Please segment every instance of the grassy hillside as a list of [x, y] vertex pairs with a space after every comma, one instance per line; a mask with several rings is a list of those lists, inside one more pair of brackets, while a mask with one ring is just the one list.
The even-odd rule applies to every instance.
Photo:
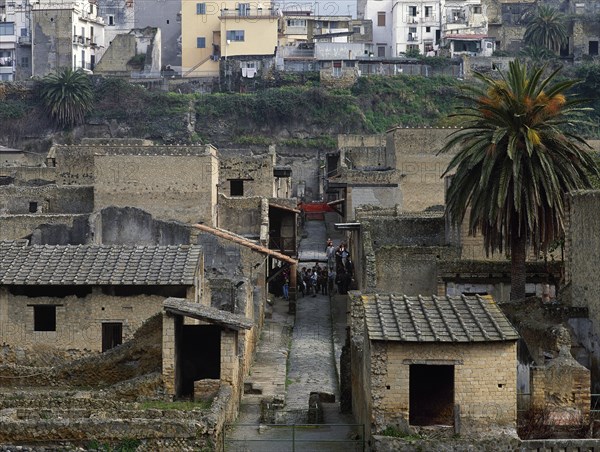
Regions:
[[[453, 78], [404, 76], [391, 77], [373, 76], [360, 78], [352, 88], [331, 90], [321, 87], [315, 79], [307, 78], [304, 84], [290, 85], [283, 77], [279, 87], [268, 88], [252, 93], [185, 94], [154, 91], [116, 79], [96, 79], [94, 86], [96, 96], [95, 109], [87, 118], [89, 127], [96, 127], [97, 133], [110, 133], [114, 136], [125, 136], [149, 138], [167, 143], [211, 142], [216, 144], [265, 145], [273, 142], [298, 147], [331, 147], [335, 145], [334, 137], [339, 133], [380, 133], [394, 126], [439, 126], [458, 125], [447, 117], [459, 103], [460, 82]], [[0, 84], [0, 143], [15, 144], [24, 139], [50, 135], [55, 132], [40, 111], [34, 91], [17, 84]], [[571, 70], [568, 75], [581, 77], [584, 81], [578, 89], [579, 93], [594, 98], [590, 115], [592, 124], [580, 129], [587, 137], [597, 137], [600, 114], [600, 104], [597, 93], [600, 88], [600, 65], [590, 65]]]

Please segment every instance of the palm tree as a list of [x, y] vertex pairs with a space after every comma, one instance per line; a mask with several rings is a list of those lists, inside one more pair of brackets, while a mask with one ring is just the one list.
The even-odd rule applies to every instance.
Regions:
[[525, 265], [527, 244], [533, 246], [536, 251], [545, 251], [552, 242], [563, 234], [564, 194], [573, 190], [591, 187], [589, 175], [598, 175], [598, 168], [587, 150], [588, 146], [582, 138], [563, 129], [567, 122], [575, 122], [585, 109], [580, 107], [582, 101], [577, 99], [568, 100], [563, 93], [576, 84], [577, 80], [553, 81], [560, 68], [544, 78], [545, 67], [528, 70], [527, 66], [517, 61], [510, 63], [508, 72], [496, 80], [479, 73], [473, 74], [481, 83], [466, 87], [472, 95], [464, 97], [471, 103], [455, 115], [465, 118], [464, 126], [451, 135], [441, 152], [458, 150], [444, 174], [454, 172], [447, 195], [447, 212], [456, 224], [461, 224], [468, 208], [471, 208], [468, 224], [469, 234], [482, 233], [486, 252], [511, 251], [511, 300], [525, 297]]
[[544, 5], [539, 5], [532, 14], [524, 35], [524, 40], [527, 45], [537, 47], [542, 47], [550, 50], [553, 52], [558, 52], [562, 45], [566, 44], [568, 39], [563, 16], [555, 9], [550, 6]]
[[88, 77], [84, 72], [80, 70], [74, 71], [70, 68], [66, 68], [56, 73], [47, 75], [40, 81], [39, 92], [44, 107], [51, 118], [61, 127], [71, 127], [83, 122], [86, 114], [92, 109], [94, 97], [92, 86]]
[[542, 62], [554, 59], [556, 56], [553, 51], [552, 51], [547, 48], [538, 46], [528, 45], [519, 51], [519, 55], [524, 59], [529, 61], [539, 66]]

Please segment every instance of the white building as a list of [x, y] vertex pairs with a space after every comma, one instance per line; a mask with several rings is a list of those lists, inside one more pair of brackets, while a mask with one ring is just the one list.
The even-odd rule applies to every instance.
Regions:
[[28, 0], [0, 0], [0, 81], [10, 81], [27, 78], [31, 75], [31, 41], [30, 26], [31, 8]]
[[481, 0], [366, 0], [358, 4], [360, 8], [364, 8], [364, 12], [359, 11], [359, 16], [373, 21], [373, 39], [376, 57], [391, 58], [403, 55], [407, 52], [417, 51], [423, 55], [434, 55], [445, 36], [454, 33], [463, 35], [468, 34], [487, 34], [487, 21], [482, 9]]
[[96, 4], [88, 0], [63, 1], [49, 0], [39, 0], [39, 3], [33, 4], [32, 31], [32, 75], [37, 76], [43, 76], [66, 67], [76, 69], [93, 70], [95, 63], [99, 60], [105, 49], [104, 36], [104, 21], [98, 14], [98, 8]]

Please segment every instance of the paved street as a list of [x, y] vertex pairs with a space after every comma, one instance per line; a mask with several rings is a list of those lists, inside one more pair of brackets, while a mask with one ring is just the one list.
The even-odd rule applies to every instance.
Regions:
[[[250, 376], [245, 379], [253, 388], [261, 390], [262, 394], [244, 394], [239, 418], [235, 426], [226, 433], [226, 451], [257, 451], [264, 452], [293, 450], [291, 439], [296, 438], [295, 450], [310, 451], [341, 451], [362, 450], [362, 445], [351, 440], [362, 429], [346, 425], [354, 423], [353, 416], [339, 413], [339, 393], [336, 360], [343, 344], [346, 312], [344, 296], [332, 297], [333, 306], [327, 295], [304, 296], [298, 299], [295, 319], [287, 314], [287, 304], [280, 298], [275, 299], [272, 319], [266, 321]], [[337, 403], [323, 405], [325, 425], [318, 428], [259, 426], [260, 398], [285, 393], [285, 418], [288, 423], [305, 424], [310, 392], [334, 393]], [[300, 267], [314, 265], [306, 260], [326, 258], [324, 251], [327, 238], [325, 221], [307, 221], [299, 247]], [[286, 364], [288, 346], [290, 337], [289, 360]], [[288, 333], [293, 323], [291, 337]], [[336, 318], [332, 320], [332, 311]]]

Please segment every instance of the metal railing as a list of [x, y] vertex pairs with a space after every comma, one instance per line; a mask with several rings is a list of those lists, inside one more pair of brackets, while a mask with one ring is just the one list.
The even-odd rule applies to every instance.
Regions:
[[223, 433], [223, 452], [259, 451], [264, 452], [274, 451], [281, 452], [291, 452], [313, 450], [326, 450], [332, 452], [349, 452], [353, 451], [362, 452], [366, 451], [365, 434], [365, 424], [292, 424], [288, 425], [276, 424], [237, 424], [234, 430], [225, 429]]

